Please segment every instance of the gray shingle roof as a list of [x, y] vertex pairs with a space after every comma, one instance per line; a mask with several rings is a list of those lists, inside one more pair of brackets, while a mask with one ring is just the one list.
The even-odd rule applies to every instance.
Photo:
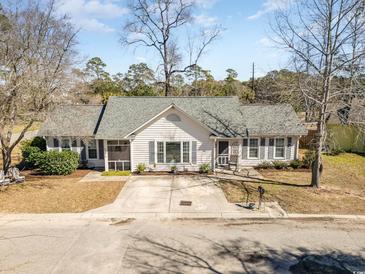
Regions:
[[49, 116], [44, 123], [38, 133], [39, 136], [72, 136], [79, 137], [83, 136], [86, 137], [94, 135], [102, 112], [103, 106], [101, 105], [60, 105], [55, 108], [53, 112], [51, 112]]
[[247, 132], [251, 135], [304, 135], [308, 132], [301, 124], [292, 107], [288, 105], [259, 106], [255, 105], [241, 105], [236, 97], [110, 97], [96, 135], [97, 139], [119, 138], [123, 138], [154, 117], [173, 104], [209, 128], [217, 135], [221, 137], [247, 136]]

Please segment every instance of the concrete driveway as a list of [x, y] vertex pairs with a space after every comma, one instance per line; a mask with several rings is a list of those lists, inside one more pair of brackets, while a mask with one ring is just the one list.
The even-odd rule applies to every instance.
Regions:
[[[207, 214], [236, 213], [244, 212], [249, 214], [249, 211], [234, 204], [228, 203], [221, 189], [215, 185], [215, 181], [210, 178], [199, 176], [137, 176], [131, 178], [126, 184], [121, 192], [113, 204], [89, 211], [93, 213], [142, 213], [175, 214], [175, 217], [180, 215], [183, 216], [187, 213], [195, 214], [204, 213], [206, 217]], [[184, 205], [184, 202], [191, 203], [191, 205]]]

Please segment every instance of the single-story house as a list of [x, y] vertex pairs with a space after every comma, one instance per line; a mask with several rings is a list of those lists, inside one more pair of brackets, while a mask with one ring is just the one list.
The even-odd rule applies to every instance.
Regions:
[[62, 105], [55, 108], [37, 134], [46, 138], [48, 150], [72, 150], [79, 153], [82, 161], [89, 167], [107, 170], [130, 170], [135, 171], [138, 164], [144, 163], [149, 170], [169, 171], [173, 165], [179, 170], [197, 171], [202, 164], [209, 164], [212, 169], [228, 167], [232, 165], [236, 167], [254, 166], [264, 161], [289, 161], [298, 158], [298, 143], [300, 137], [308, 134], [290, 105], [242, 105], [236, 97], [117, 97], [111, 96], [106, 105]]

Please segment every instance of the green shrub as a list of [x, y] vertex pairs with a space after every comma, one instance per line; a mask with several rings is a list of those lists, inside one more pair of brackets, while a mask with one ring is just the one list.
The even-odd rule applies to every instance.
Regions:
[[177, 167], [174, 165], [175, 166], [171, 166], [170, 170], [171, 168], [171, 172], [173, 172], [177, 171]]
[[310, 168], [315, 159], [315, 151], [311, 150], [309, 151], [307, 151], [304, 156], [302, 160], [302, 167], [306, 168]]
[[48, 151], [40, 153], [40, 157], [37, 161], [37, 165], [40, 170], [43, 174], [50, 175], [66, 175], [70, 174], [76, 170], [79, 164], [79, 154], [75, 152], [71, 151], [64, 151], [60, 152], [56, 151]]
[[289, 166], [294, 169], [297, 169], [302, 167], [302, 162], [299, 160], [292, 160], [291, 162], [290, 160]]
[[209, 173], [211, 170], [211, 168], [209, 163], [204, 163], [200, 165], [199, 170], [200, 173]]
[[137, 171], [137, 173], [141, 173], [145, 171], [146, 169], [146, 165], [143, 163], [138, 163], [136, 167]]
[[109, 171], [106, 171], [102, 172], [101, 176], [130, 176], [131, 174], [131, 172], [129, 171], [113, 170]]
[[26, 168], [36, 168], [37, 166], [37, 164], [42, 156], [42, 152], [43, 153], [38, 147], [29, 146], [27, 146], [23, 148], [22, 153], [23, 160]]
[[272, 162], [268, 161], [264, 161], [262, 162], [256, 166], [256, 168], [261, 169], [268, 169], [273, 168], [273, 166]]
[[289, 164], [287, 162], [279, 161], [273, 161], [272, 164], [275, 169], [280, 169], [278, 170], [288, 168]]
[[46, 151], [46, 143], [44, 139], [40, 137], [36, 137], [30, 140], [26, 140], [21, 143], [21, 152], [25, 168], [33, 168], [37, 167], [37, 162], [41, 156], [41, 152]]

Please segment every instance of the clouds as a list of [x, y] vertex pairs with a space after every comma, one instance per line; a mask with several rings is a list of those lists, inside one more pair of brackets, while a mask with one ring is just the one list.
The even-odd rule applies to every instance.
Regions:
[[198, 15], [194, 16], [194, 19], [195, 23], [199, 25], [204, 27], [208, 27], [216, 25], [218, 22], [218, 18], [210, 16], [203, 14]]
[[128, 13], [128, 9], [125, 8], [115, 1], [109, 0], [59, 0], [58, 5], [58, 12], [61, 14], [66, 14], [70, 17], [72, 22], [78, 27], [82, 29], [87, 31], [98, 32], [111, 32], [115, 31], [112, 27], [108, 26], [103, 20], [114, 19], [119, 18]]
[[249, 20], [254, 20], [259, 18], [264, 15], [275, 11], [288, 9], [290, 5], [295, 1], [293, 0], [265, 0], [265, 1], [260, 9], [254, 14], [248, 17]]

